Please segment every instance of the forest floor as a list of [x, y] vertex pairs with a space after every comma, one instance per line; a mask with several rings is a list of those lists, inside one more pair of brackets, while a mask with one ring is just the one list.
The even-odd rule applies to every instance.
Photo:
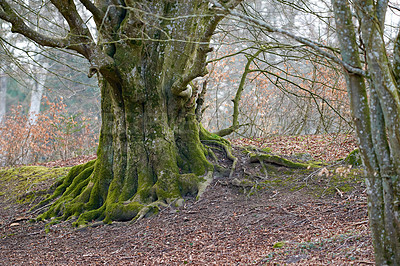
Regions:
[[[334, 160], [345, 156], [355, 147], [354, 140], [345, 136], [339, 139], [329, 139], [314, 135], [307, 140], [286, 138], [272, 142], [242, 139], [232, 141], [235, 146], [234, 153], [239, 160], [236, 170], [232, 178], [221, 175], [215, 177], [213, 182], [198, 201], [188, 199], [181, 208], [165, 208], [157, 214], [134, 223], [114, 223], [110, 225], [98, 224], [80, 229], [74, 229], [69, 221], [50, 226], [45, 231], [45, 223], [31, 223], [27, 221], [36, 215], [28, 211], [34, 202], [17, 204], [17, 199], [3, 193], [11, 188], [0, 185], [0, 265], [83, 265], [184, 265], [352, 265], [374, 265], [373, 251], [368, 223], [365, 188], [361, 175], [361, 169], [353, 168]], [[266, 166], [268, 175], [260, 176], [260, 163], [251, 163], [242, 146], [263, 148], [266, 144], [272, 151], [294, 157], [297, 153], [307, 153], [316, 159], [324, 159], [330, 162], [317, 169], [291, 169], [281, 166]], [[73, 160], [53, 162], [46, 166], [57, 167], [80, 163], [90, 158], [82, 157]], [[55, 180], [40, 183], [37, 189], [50, 186]], [[221, 159], [220, 164], [229, 166], [229, 160]], [[247, 185], [233, 180], [247, 180]]]

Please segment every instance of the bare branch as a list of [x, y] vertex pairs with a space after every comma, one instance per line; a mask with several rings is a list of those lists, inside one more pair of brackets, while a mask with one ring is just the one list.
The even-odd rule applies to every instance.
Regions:
[[90, 33], [85, 23], [79, 14], [76, 9], [76, 7], [73, 1], [63, 0], [51, 0], [51, 2], [58, 10], [62, 15], [67, 22], [70, 28], [71, 33], [80, 35], [85, 36], [90, 36]]
[[323, 45], [316, 42], [300, 36], [298, 36], [291, 32], [278, 28], [274, 27], [266, 22], [258, 19], [247, 16], [233, 10], [227, 9], [215, 0], [210, 0], [216, 7], [216, 9], [221, 11], [224, 14], [229, 15], [233, 18], [238, 18], [243, 21], [247, 22], [251, 22], [259, 27], [263, 28], [269, 32], [279, 33], [306, 45], [311, 48], [315, 50], [322, 55], [326, 57], [343, 66], [348, 72], [358, 74], [366, 77], [366, 72], [362, 69], [353, 67], [336, 56], [322, 49], [321, 47], [328, 48]]
[[103, 18], [105, 14], [93, 4], [91, 0], [80, 0], [80, 1], [86, 8], [88, 10], [92, 13], [94, 21], [95, 21], [97, 25], [100, 25]]
[[[173, 84], [172, 89], [172, 93], [179, 96], [182, 92], [186, 90], [186, 86], [188, 85], [190, 81], [198, 77], [205, 76], [208, 72], [206, 68], [206, 63], [201, 62], [206, 62], [207, 54], [213, 50], [209, 46], [210, 40], [218, 24], [226, 15], [220, 14], [214, 14], [214, 17], [210, 20], [206, 29], [202, 37], [198, 46], [196, 56], [192, 65], [189, 71]], [[230, 10], [237, 6], [243, 0], [232, 0], [227, 2], [225, 8], [228, 10]]]
[[0, 0], [0, 4], [1, 8], [0, 13], [0, 18], [10, 23], [11, 23], [12, 27], [11, 31], [15, 33], [21, 34], [35, 42], [41, 45], [45, 46], [62, 48], [66, 48], [71, 45], [69, 38], [56, 38], [44, 35], [34, 30], [28, 26], [24, 22], [5, 0]]
[[389, 8], [399, 11], [400, 11], [400, 8], [391, 4], [387, 5], [389, 6]]
[[93, 47], [89, 47], [94, 44], [93, 39], [89, 30], [87, 26], [79, 14], [73, 1], [63, 0], [51, 0], [52, 4], [57, 8], [67, 22], [70, 28], [70, 32], [69, 37], [74, 41], [74, 45], [73, 49], [80, 53], [89, 59], [91, 56]]
[[210, 22], [208, 26], [206, 31], [201, 39], [200, 43], [197, 50], [196, 56], [192, 65], [189, 71], [178, 80], [174, 83], [171, 89], [173, 94], [179, 96], [182, 92], [186, 90], [186, 86], [190, 83], [189, 82], [198, 77], [203, 76], [207, 74], [206, 64], [201, 62], [206, 62], [206, 58], [208, 53], [212, 51], [209, 46], [209, 42], [215, 29], [217, 25], [223, 17], [219, 16], [215, 16]]

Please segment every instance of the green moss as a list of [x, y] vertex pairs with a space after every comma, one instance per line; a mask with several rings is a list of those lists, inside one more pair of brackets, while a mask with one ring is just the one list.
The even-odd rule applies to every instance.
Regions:
[[312, 154], [306, 153], [296, 153], [292, 156], [295, 158], [302, 161], [312, 161], [313, 159], [314, 158], [310, 155]]
[[227, 145], [231, 146], [231, 143], [227, 140], [223, 138], [218, 135], [212, 133], [208, 131], [200, 124], [200, 132], [199, 130], [200, 139], [203, 141], [217, 141], [213, 143], [219, 143], [217, 142]]
[[165, 169], [159, 177], [154, 187], [156, 189], [156, 193], [158, 197], [158, 200], [168, 200], [173, 199], [173, 200], [181, 197], [178, 180], [178, 175], [170, 171], [166, 170]]
[[51, 200], [57, 197], [62, 194], [70, 187], [71, 187], [72, 182], [77, 183], [83, 180], [88, 177], [91, 173], [93, 171], [96, 160], [92, 160], [84, 164], [75, 166], [71, 168], [64, 180], [62, 184], [56, 188], [55, 192], [53, 194], [47, 201]]
[[22, 204], [27, 204], [32, 202], [39, 196], [40, 196], [46, 195], [47, 191], [46, 188], [45, 190], [31, 191], [18, 197], [17, 202], [17, 203]]
[[[39, 194], [45, 194], [45, 191], [38, 189], [43, 185], [48, 186], [48, 184], [62, 180], [67, 174], [70, 168], [50, 168], [39, 166], [24, 166], [22, 167], [8, 168], [0, 169], [0, 193], [7, 197], [5, 199], [10, 199], [24, 203], [31, 202]], [[24, 198], [25, 195], [29, 198]]]
[[271, 151], [271, 148], [265, 147], [261, 149], [263, 152], [267, 153], [271, 153], [272, 149]]
[[185, 119], [185, 121], [179, 125], [179, 131], [177, 140], [177, 144], [179, 152], [178, 160], [181, 170], [183, 170], [183, 173], [187, 173], [192, 172], [199, 176], [204, 175], [208, 171], [212, 171], [214, 166], [210, 163], [208, 161], [205, 154], [206, 150], [200, 141], [202, 133], [198, 134], [202, 127], [198, 123], [194, 115], [188, 115]]
[[198, 190], [198, 183], [204, 181], [204, 179], [195, 175], [196, 174], [181, 174], [179, 178], [179, 185], [180, 191], [182, 196], [186, 196], [188, 195], [193, 196], [197, 196]]
[[360, 150], [357, 148], [351, 152], [350, 153], [344, 160], [345, 163], [350, 165], [355, 166], [357, 167], [362, 166], [362, 160]]
[[292, 161], [284, 158], [280, 156], [267, 154], [263, 154], [249, 153], [251, 162], [263, 161], [264, 162], [276, 164], [287, 167], [292, 168], [315, 168], [320, 167], [312, 163], [301, 163]]
[[32, 209], [34, 209], [44, 205], [50, 202], [62, 194], [62, 197], [55, 201], [48, 211], [42, 214], [37, 217], [38, 220], [42, 220], [57, 216], [63, 215], [65, 219], [72, 215], [77, 216], [84, 210], [85, 205], [82, 203], [87, 201], [81, 199], [86, 195], [88, 200], [89, 194], [82, 194], [82, 193], [88, 185], [90, 180], [89, 176], [90, 177], [93, 172], [96, 160], [94, 160], [84, 164], [72, 167], [65, 179], [63, 183], [59, 186], [51, 196], [41, 202]]
[[73, 225], [77, 227], [80, 226], [85, 225], [89, 222], [87, 221], [93, 221], [95, 220], [104, 218], [104, 213], [105, 207], [103, 204], [103, 206], [97, 209], [94, 209], [81, 214], [79, 217], [79, 218]]
[[[250, 187], [252, 182], [246, 182], [246, 179], [253, 180], [256, 175], [258, 179], [256, 185], [251, 188], [254, 191], [267, 188], [271, 190], [285, 190], [296, 191], [301, 190], [305, 193], [310, 194], [317, 197], [326, 196], [342, 195], [362, 186], [364, 181], [362, 169], [345, 166], [327, 166], [322, 174], [320, 174], [322, 170], [316, 171], [315, 168], [300, 168], [278, 167], [275, 163], [266, 164], [264, 169], [257, 165], [253, 165], [254, 169], [251, 171], [252, 175], [250, 175], [242, 181], [238, 180], [236, 186], [241, 187]], [[263, 179], [262, 183], [259, 179]]]
[[200, 123], [200, 138], [203, 144], [211, 150], [211, 148], [214, 149], [218, 146], [222, 148], [225, 152], [227, 157], [233, 162], [232, 165], [230, 175], [231, 177], [235, 170], [237, 161], [237, 159], [234, 155], [233, 156], [231, 143], [227, 140], [223, 138], [218, 135], [211, 133], [204, 129], [204, 128]]
[[345, 167], [339, 167], [334, 170], [330, 171], [330, 175], [318, 177], [319, 178], [318, 182], [309, 182], [309, 186], [312, 190], [313, 194], [319, 197], [322, 196], [338, 194], [349, 192], [360, 186], [364, 181], [363, 172], [361, 168], [353, 169]]
[[[141, 202], [143, 202], [145, 203], [152, 200], [154, 197], [155, 192], [153, 187], [145, 186], [140, 188], [139, 188], [135, 197], [135, 198]], [[139, 199], [137, 199], [137, 195], [139, 195]]]
[[[106, 224], [108, 224], [115, 220], [124, 221], [128, 221], [133, 219], [140, 211], [143, 207], [143, 205], [137, 202], [131, 202], [126, 204], [120, 203], [116, 203], [107, 205], [106, 210], [106, 216], [104, 220], [102, 221]], [[80, 220], [80, 225], [88, 220], [84, 219], [87, 218], [82, 216], [82, 219], [78, 219]]]

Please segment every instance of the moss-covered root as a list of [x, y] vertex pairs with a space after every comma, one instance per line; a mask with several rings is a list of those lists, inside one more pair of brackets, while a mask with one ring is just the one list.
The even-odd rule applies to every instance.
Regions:
[[[183, 174], [179, 175], [178, 180], [178, 185], [180, 190], [180, 194], [184, 196], [191, 195], [196, 196], [196, 200], [201, 197], [205, 190], [211, 182], [213, 178], [213, 172], [209, 171], [203, 177], [199, 177], [194, 174]], [[138, 211], [136, 215], [131, 221], [135, 223], [150, 214], [156, 213], [163, 208], [166, 208], [172, 205], [172, 206], [177, 207], [182, 206], [184, 200], [181, 196], [176, 198], [170, 198], [162, 200], [158, 200], [149, 204], [141, 206], [140, 210]]]
[[261, 162], [271, 163], [290, 168], [295, 168], [299, 169], [304, 168], [314, 168], [319, 167], [313, 164], [295, 162], [276, 155], [265, 154], [249, 153], [250, 158], [250, 162], [254, 163], [255, 162]]
[[[190, 174], [182, 174], [178, 176], [178, 181], [177, 183], [179, 190], [180, 195], [185, 196], [196, 196], [196, 199], [199, 199], [203, 194], [208, 186], [212, 182], [213, 176], [213, 171], [208, 171], [205, 175], [200, 177], [192, 173]], [[178, 207], [182, 205], [184, 201], [183, 197], [177, 196], [179, 197], [164, 198], [143, 206], [140, 209], [132, 220], [132, 222], [136, 222], [141, 219], [145, 217], [150, 213], [156, 213], [163, 208], [170, 206]]]
[[209, 171], [204, 176], [200, 177], [194, 174], [182, 174], [178, 175], [175, 182], [169, 177], [159, 177], [158, 181], [151, 187], [143, 187], [137, 191], [135, 195], [130, 199], [126, 201], [122, 201], [114, 202], [109, 191], [109, 196], [103, 206], [98, 209], [89, 211], [82, 213], [74, 224], [75, 226], [80, 227], [85, 226], [90, 222], [95, 220], [102, 219], [104, 223], [108, 224], [114, 221], [128, 221], [135, 222], [149, 215], [157, 213], [163, 208], [170, 206], [177, 207], [182, 205], [184, 201], [182, 196], [196, 196], [197, 199], [203, 194], [207, 186], [211, 183], [213, 172]]
[[232, 147], [230, 143], [230, 142], [223, 138], [218, 135], [208, 132], [201, 124], [200, 126], [200, 138], [201, 142], [207, 146], [208, 145], [215, 145], [223, 148], [227, 156], [227, 158], [231, 160], [232, 162], [231, 170], [229, 176], [231, 178], [236, 168], [236, 166], [238, 159], [233, 155], [232, 151]]
[[203, 176], [199, 177], [193, 174], [184, 174], [180, 175], [179, 181], [179, 185], [183, 196], [190, 195], [196, 196], [196, 199], [199, 199], [203, 194], [208, 186], [212, 182], [213, 178], [213, 171], [209, 171]]
[[93, 171], [96, 160], [92, 160], [84, 164], [75, 166], [70, 169], [67, 175], [63, 180], [63, 181], [55, 190], [51, 196], [50, 196], [33, 207], [30, 211], [33, 211], [38, 209], [41, 207], [46, 205], [51, 202], [55, 199], [60, 196], [74, 183], [80, 183], [85, 180], [89, 178]]
[[76, 166], [72, 168], [62, 184], [58, 186], [54, 193], [49, 197], [36, 206], [39, 207], [44, 205], [59, 197], [51, 206], [47, 211], [37, 217], [37, 220], [43, 220], [48, 219], [52, 217], [57, 217], [62, 215], [61, 219], [65, 219], [74, 216], [78, 216], [82, 211], [83, 203], [80, 202], [80, 197], [82, 197], [83, 192], [87, 189], [91, 176], [94, 170], [96, 159], [87, 163], [80, 165]]
[[[135, 193], [129, 198], [120, 197], [126, 189], [123, 185], [127, 182], [118, 182], [120, 181], [117, 177], [109, 184], [104, 194], [100, 195], [99, 189], [99, 183], [93, 170], [96, 164], [92, 162], [73, 168], [64, 181], [46, 201], [46, 203], [61, 195], [51, 206], [48, 210], [37, 218], [39, 220], [45, 220], [56, 217], [55, 221], [77, 218], [73, 225], [79, 227], [87, 226], [92, 221], [102, 221], [107, 224], [113, 221], [131, 221], [139, 220], [150, 214], [156, 213], [162, 208], [171, 205], [175, 207], [183, 204], [183, 197], [189, 196], [199, 198], [211, 182], [213, 173], [210, 169], [203, 176], [199, 176], [193, 173], [187, 174], [179, 174], [172, 171], [163, 171], [157, 177], [156, 182], [152, 184], [140, 183]], [[96, 205], [92, 202], [94, 198], [98, 199]]]

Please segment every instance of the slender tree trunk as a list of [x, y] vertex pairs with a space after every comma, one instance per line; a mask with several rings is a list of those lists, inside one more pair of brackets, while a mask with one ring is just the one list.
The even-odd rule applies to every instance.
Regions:
[[[44, 71], [40, 71], [36, 76], [31, 93], [30, 106], [28, 114], [27, 127], [33, 127], [37, 122], [38, 117], [40, 113], [41, 102], [43, 94], [44, 87], [47, 76], [45, 72], [48, 66], [48, 62], [44, 62], [42, 66]], [[34, 158], [32, 151], [29, 147], [31, 146], [27, 144], [26, 152], [22, 158], [24, 165], [32, 162]], [[27, 138], [28, 144], [32, 141], [31, 134]], [[40, 62], [40, 57], [36, 60]], [[31, 132], [31, 130], [28, 131]]]
[[249, 68], [253, 62], [259, 55], [263, 50], [259, 49], [255, 54], [248, 57], [247, 58], [247, 62], [245, 66], [244, 71], [241, 77], [240, 82], [238, 87], [234, 98], [232, 101], [234, 105], [233, 107], [232, 120], [232, 125], [226, 128], [220, 130], [214, 133], [222, 137], [224, 137], [230, 134], [231, 134], [240, 128], [239, 120], [240, 110], [239, 111], [241, 96], [245, 87], [247, 76], [247, 75], [253, 71]]
[[7, 77], [5, 72], [1, 69], [0, 70], [0, 124], [3, 122], [6, 114], [6, 100], [7, 82]]
[[[355, 73], [346, 73], [348, 88], [352, 111], [364, 163], [366, 167], [366, 177], [370, 224], [375, 252], [376, 265], [398, 265], [400, 261], [400, 239], [399, 206], [400, 186], [399, 182], [400, 174], [400, 163], [399, 159], [400, 145], [399, 94], [396, 82], [387, 57], [382, 33], [387, 1], [369, 1], [355, 1], [355, 10], [357, 10], [362, 32], [362, 39], [364, 43], [370, 77], [370, 91], [368, 100], [367, 88], [363, 76]], [[333, 0], [336, 22], [337, 33], [340, 41], [343, 60], [351, 66], [361, 69], [360, 58], [349, 4], [347, 0]]]
[[[6, 111], [6, 100], [7, 82], [7, 78], [6, 74], [1, 68], [0, 71], [0, 129], [2, 125], [5, 119]], [[5, 154], [1, 154], [0, 152], [0, 166], [3, 166], [4, 162]], [[0, 134], [2, 134], [1, 130], [0, 130]]]
[[35, 125], [37, 120], [37, 118], [40, 112], [41, 100], [42, 100], [44, 87], [47, 76], [45, 72], [48, 67], [49, 64], [45, 61], [42, 66], [43, 70], [38, 72], [37, 78], [34, 83], [34, 85], [31, 94], [29, 113], [28, 118], [29, 116], [28, 123], [31, 125]]
[[[7, 76], [5, 72], [6, 66], [2, 66], [0, 69], [0, 126], [4, 121], [4, 120], [6, 113], [6, 101], [7, 81]], [[1, 31], [3, 27], [3, 23], [0, 19], [0, 29]], [[3, 52], [3, 48], [1, 48], [1, 52]], [[1, 157], [0, 160], [1, 162]]]

